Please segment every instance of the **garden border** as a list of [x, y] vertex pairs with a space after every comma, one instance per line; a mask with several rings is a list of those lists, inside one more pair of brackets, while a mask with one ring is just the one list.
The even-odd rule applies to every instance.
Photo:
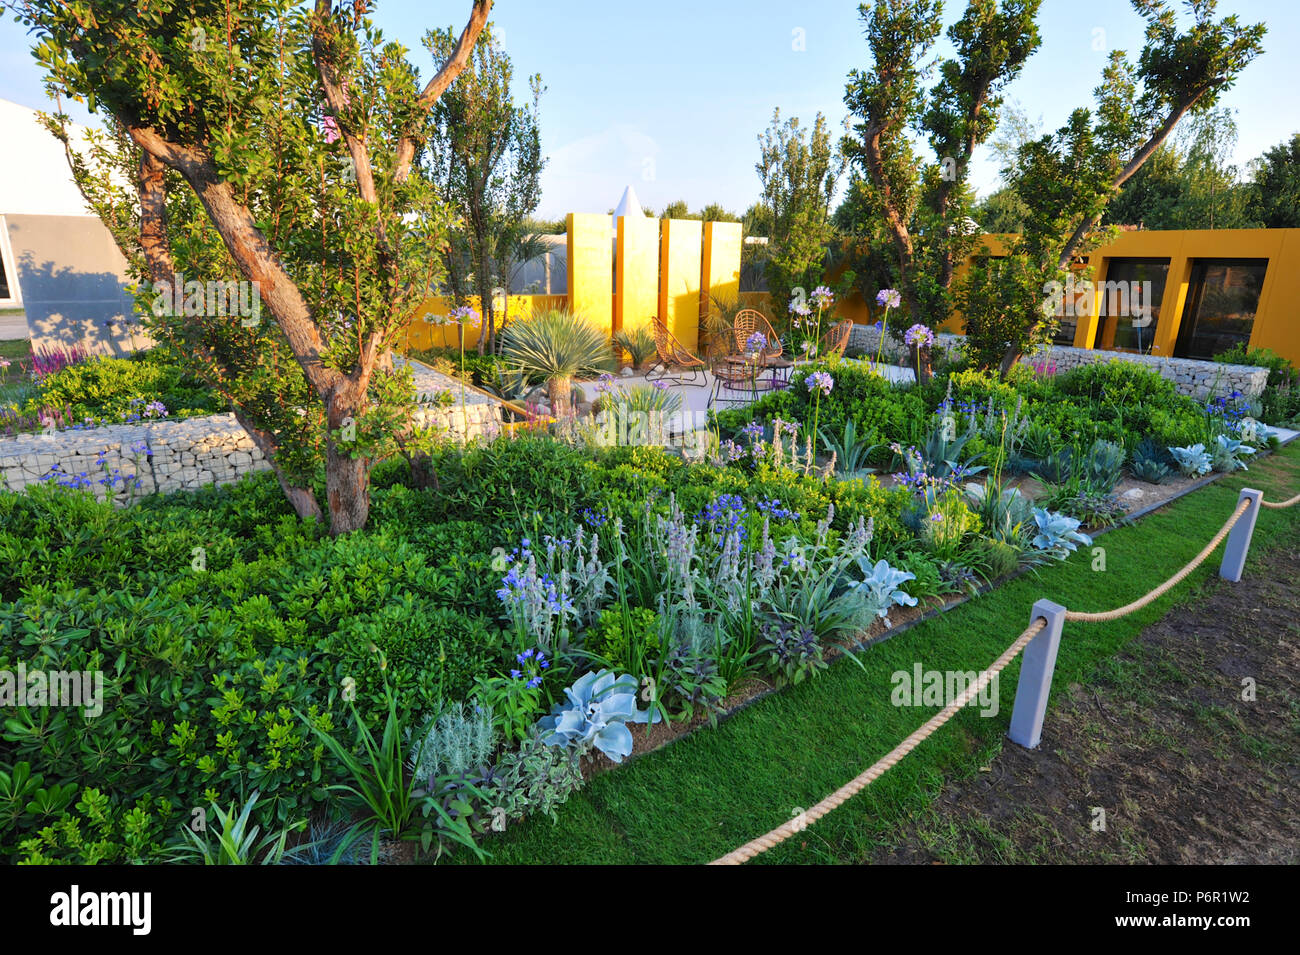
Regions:
[[[1025, 566], [981, 585], [974, 590], [927, 610], [922, 614], [895, 627], [891, 627], [876, 636], [853, 645], [855, 652], [863, 651], [900, 635], [915, 627], [987, 594], [1033, 571], [1033, 566]], [[731, 707], [716, 714], [713, 722], [705, 721], [647, 750], [631, 754], [620, 763], [597, 767], [595, 774], [601, 774], [615, 770], [691, 737], [705, 728], [715, 728], [751, 706], [781, 691], [784, 687], [768, 686]], [[1143, 507], [1126, 516], [1122, 523], [1102, 528], [1090, 535], [1094, 540], [1122, 526], [1127, 526], [1196, 491], [1202, 489], [1236, 472], [1221, 472], [1208, 475], [1182, 488], [1168, 498]], [[828, 647], [827, 664], [838, 661], [846, 652], [835, 646]], [[1279, 447], [1286, 446], [1300, 438], [1299, 432], [1279, 442]], [[1260, 453], [1256, 460], [1267, 458], [1274, 453], [1271, 448]]]

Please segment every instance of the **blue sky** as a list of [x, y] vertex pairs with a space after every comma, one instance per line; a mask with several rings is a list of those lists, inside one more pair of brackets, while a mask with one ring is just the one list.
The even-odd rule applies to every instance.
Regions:
[[[683, 197], [694, 209], [714, 200], [739, 213], [757, 197], [757, 139], [776, 107], [809, 123], [820, 110], [837, 129], [844, 117], [843, 90], [848, 70], [869, 66], [856, 2], [813, 0], [802, 3], [767, 0], [659, 0], [655, 3], [597, 2], [590, 0], [498, 0], [492, 14], [515, 66], [520, 98], [526, 96], [525, 75], [540, 71], [547, 89], [541, 104], [543, 143], [549, 157], [539, 215], [556, 218], [569, 211], [604, 212], [616, 203], [625, 185], [632, 183], [645, 206], [656, 208]], [[1038, 20], [1044, 44], [1006, 94], [1046, 128], [1056, 128], [1077, 105], [1089, 105], [1109, 48], [1140, 51], [1143, 22], [1126, 0], [1045, 0]], [[1299, 79], [1300, 5], [1293, 0], [1220, 0], [1219, 13], [1269, 25], [1262, 54], [1221, 102], [1235, 110], [1240, 136], [1235, 161], [1240, 165], [1300, 129], [1295, 94]], [[413, 59], [425, 72], [433, 67], [419, 42], [426, 27], [464, 24], [469, 2], [378, 0], [374, 15], [386, 34], [411, 47]], [[39, 109], [47, 106], [26, 33], [7, 16], [0, 24], [0, 97]], [[997, 183], [997, 166], [983, 150], [975, 159], [973, 182], [984, 193]], [[944, 22], [956, 20], [965, 4], [948, 0]]]

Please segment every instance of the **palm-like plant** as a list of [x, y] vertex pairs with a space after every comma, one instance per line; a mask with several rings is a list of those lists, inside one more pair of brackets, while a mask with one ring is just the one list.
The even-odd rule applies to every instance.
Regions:
[[644, 326], [633, 329], [622, 329], [614, 333], [613, 340], [618, 349], [628, 354], [634, 369], [642, 369], [647, 361], [656, 354], [656, 346], [654, 336], [650, 329]]
[[553, 309], [535, 313], [527, 319], [509, 326], [502, 332], [502, 357], [532, 377], [546, 382], [553, 414], [559, 419], [571, 415], [572, 379], [579, 375], [592, 375], [613, 369], [614, 362], [608, 334], [599, 330], [580, 316], [566, 310]]

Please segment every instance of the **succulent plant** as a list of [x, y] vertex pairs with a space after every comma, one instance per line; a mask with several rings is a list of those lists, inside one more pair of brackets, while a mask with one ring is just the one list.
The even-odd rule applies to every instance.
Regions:
[[1211, 455], [1207, 452], [1203, 444], [1199, 443], [1188, 447], [1171, 447], [1169, 451], [1177, 463], [1180, 471], [1184, 476], [1198, 477], [1208, 473], [1211, 469], [1212, 463]]
[[872, 564], [866, 556], [858, 558], [858, 564], [864, 575], [864, 580], [851, 584], [852, 588], [867, 600], [876, 616], [883, 618], [889, 626], [888, 612], [893, 605], [916, 606], [917, 599], [899, 588], [901, 584], [916, 579], [914, 574], [893, 568], [884, 559]]
[[1216, 444], [1211, 450], [1212, 467], [1217, 471], [1224, 472], [1230, 472], [1239, 469], [1246, 471], [1247, 467], [1241, 457], [1252, 455], [1256, 453], [1256, 449], [1243, 441], [1230, 438], [1224, 434], [1219, 434], [1216, 438]]
[[1034, 547], [1063, 559], [1077, 548], [1078, 544], [1091, 545], [1092, 541], [1091, 537], [1078, 531], [1081, 522], [1077, 519], [1057, 512], [1052, 512], [1042, 508], [1034, 508], [1034, 518], [1038, 528], [1038, 534], [1031, 540]]
[[564, 692], [568, 702], [555, 704], [550, 715], [537, 723], [546, 744], [575, 747], [582, 751], [594, 747], [617, 763], [632, 752], [633, 739], [627, 723], [659, 722], [661, 718], [657, 713], [653, 717], [636, 707], [637, 681], [632, 675], [617, 675], [609, 669], [585, 674]]

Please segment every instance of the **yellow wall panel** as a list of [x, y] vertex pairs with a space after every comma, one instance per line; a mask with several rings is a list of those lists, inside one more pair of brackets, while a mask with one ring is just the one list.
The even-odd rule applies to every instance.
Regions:
[[723, 302], [734, 302], [739, 298], [742, 229], [740, 223], [716, 222], [705, 222], [703, 230], [702, 273], [703, 288], [702, 308], [708, 310], [711, 298]]
[[[1115, 241], [1094, 249], [1089, 255], [1096, 283], [1104, 282], [1110, 260], [1118, 258], [1168, 258], [1170, 265], [1152, 354], [1171, 356], [1189, 297], [1192, 272], [1197, 259], [1265, 259], [1269, 261], [1253, 324], [1249, 346], [1269, 348], [1292, 361], [1300, 364], [1300, 319], [1296, 304], [1300, 299], [1300, 229], [1244, 229], [1240, 230], [1138, 230], [1119, 233]], [[1081, 317], [1074, 344], [1085, 348], [1097, 326], [1096, 308], [1093, 316]], [[978, 238], [984, 251], [999, 255], [1014, 237], [1003, 235], [983, 235]], [[961, 318], [956, 312], [943, 328], [961, 331]], [[959, 271], [958, 280], [965, 269], [967, 262]]]
[[659, 221], [646, 216], [619, 216], [617, 228], [615, 311], [613, 330], [650, 327], [650, 319], [657, 311], [659, 299], [659, 258], [660, 252]]
[[700, 313], [702, 250], [702, 222], [698, 220], [673, 220], [664, 220], [661, 229], [659, 313], [669, 328], [684, 346], [693, 351], [697, 348]]
[[612, 297], [611, 292], [613, 271], [611, 233], [611, 221], [608, 215], [572, 213], [568, 215], [567, 250], [567, 286], [569, 307], [596, 327], [610, 333], [613, 329]]

